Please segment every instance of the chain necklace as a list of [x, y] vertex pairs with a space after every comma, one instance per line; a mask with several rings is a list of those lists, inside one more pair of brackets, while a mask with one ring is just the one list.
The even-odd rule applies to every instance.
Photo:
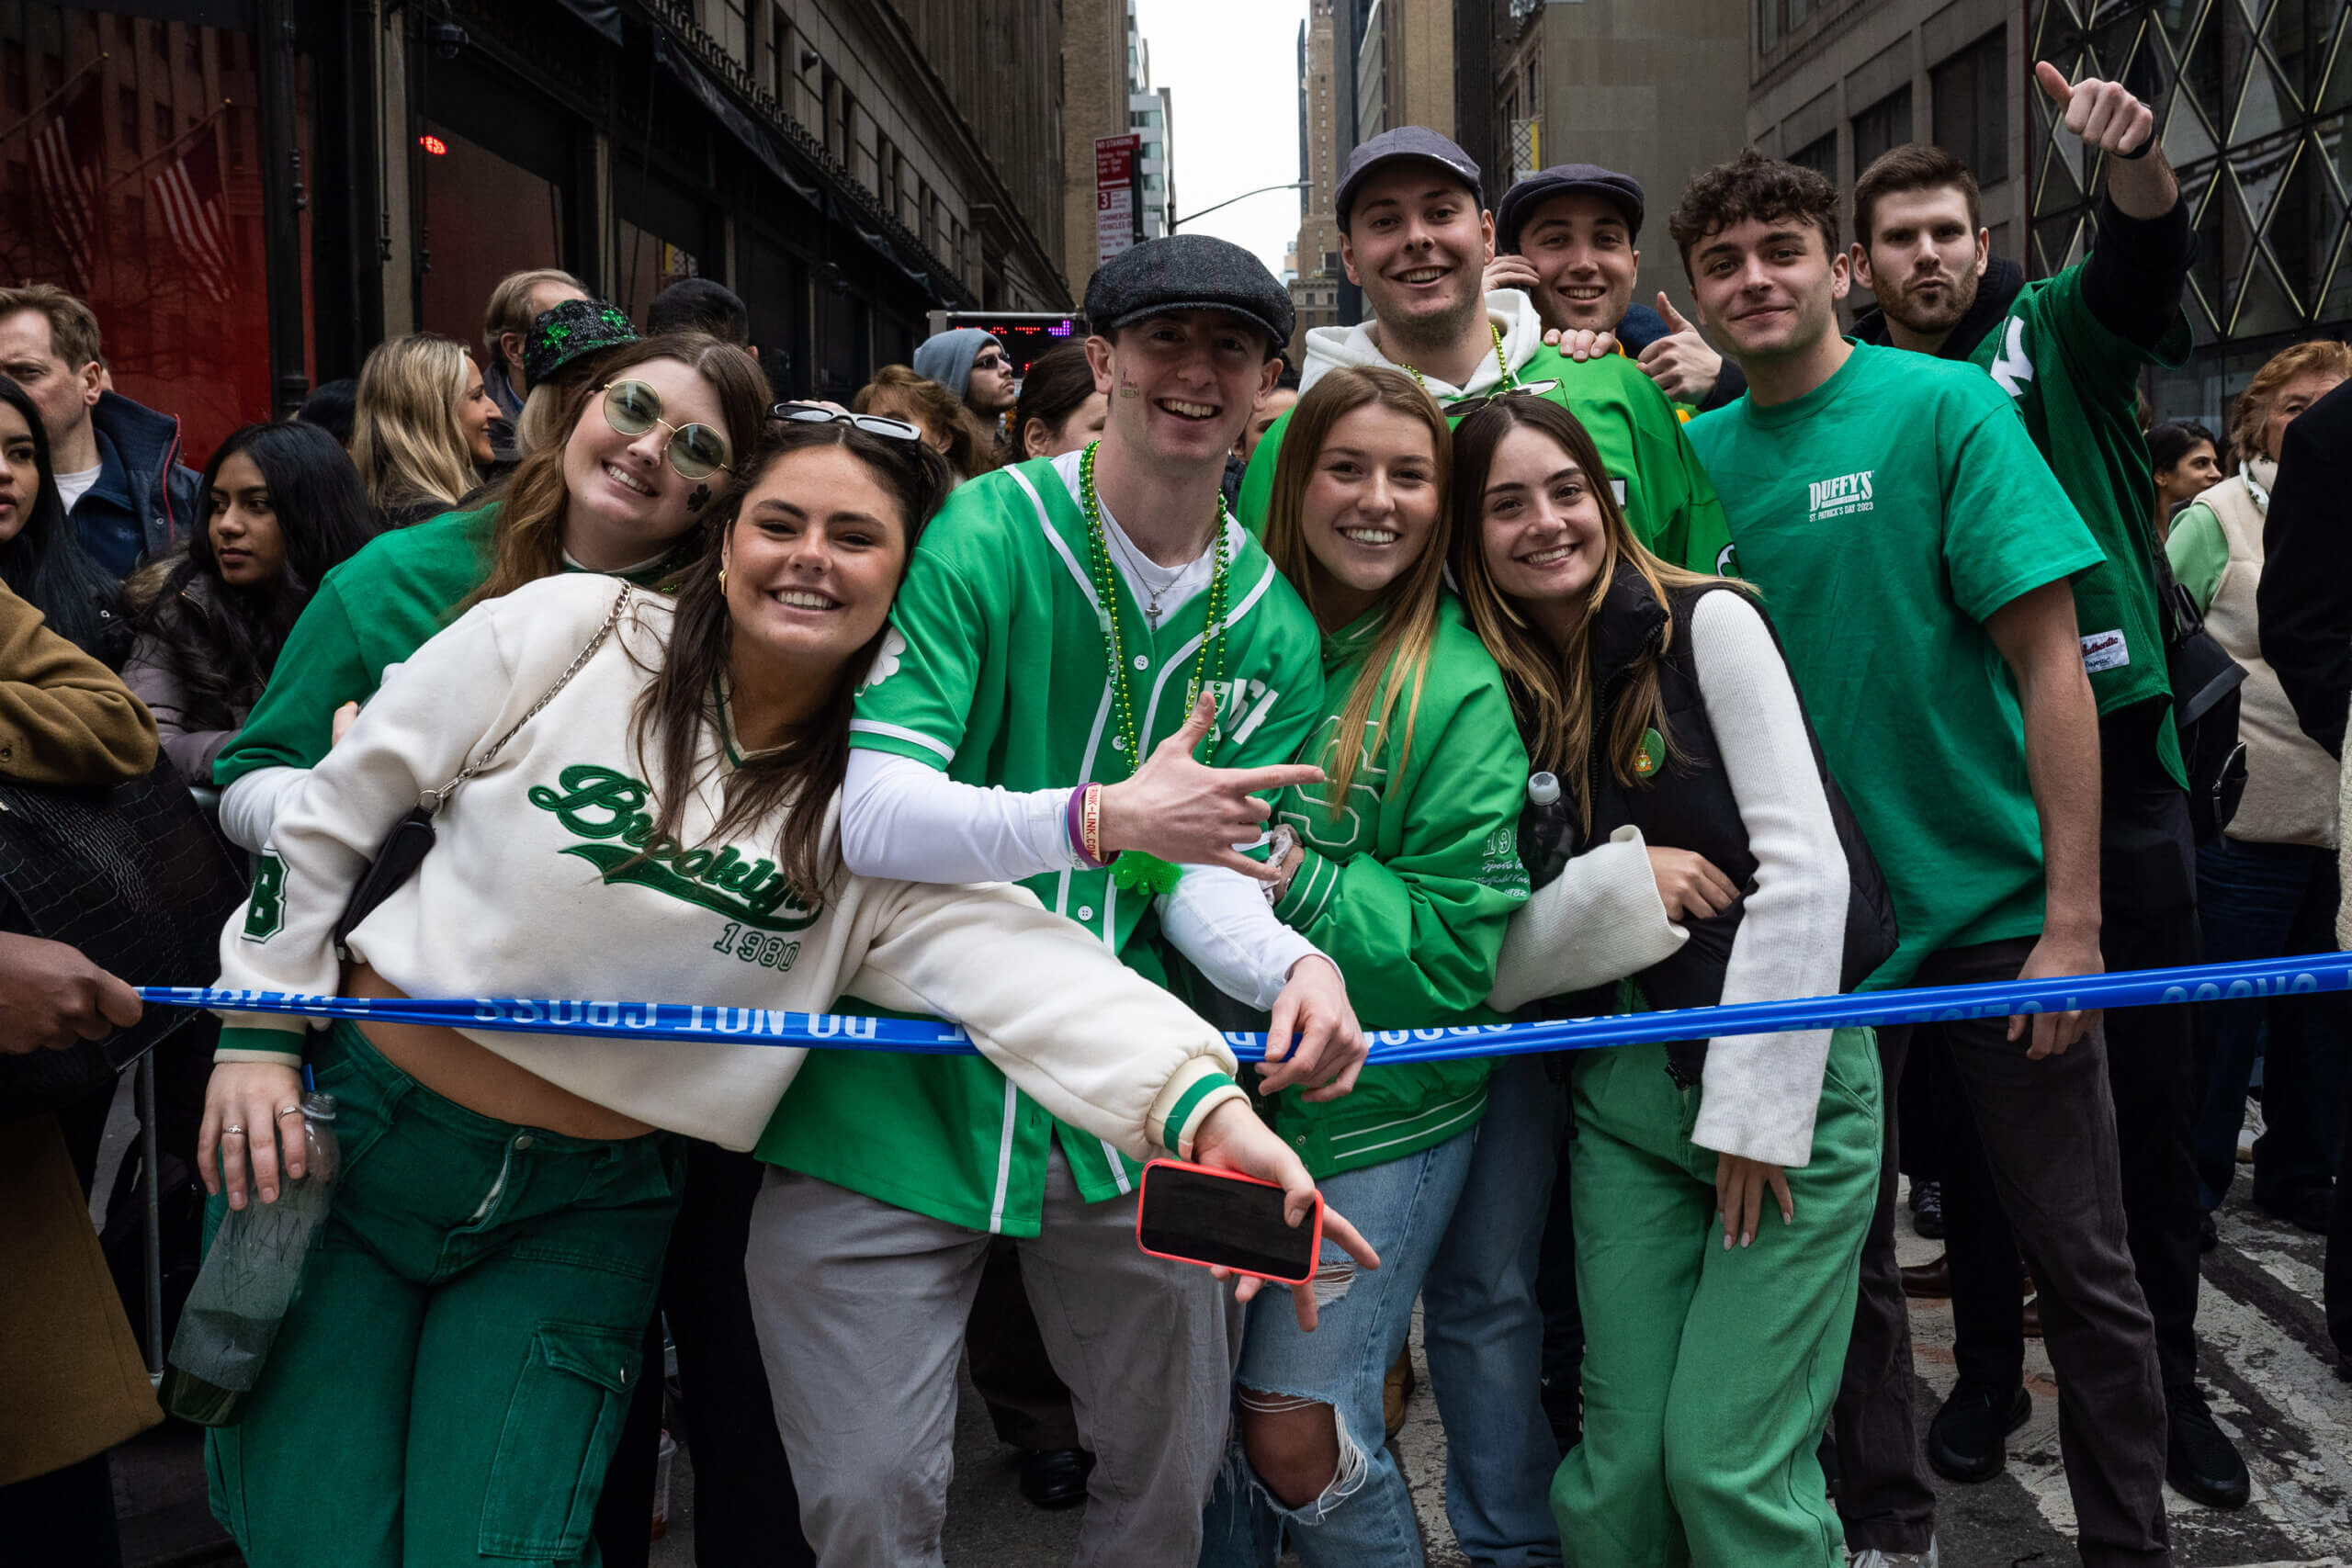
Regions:
[[[1091, 568], [1097, 592], [1099, 621], [1119, 726], [1115, 741], [1125, 752], [1130, 777], [1141, 762], [1141, 740], [1116, 611], [1117, 573], [1113, 568], [1094, 478], [1098, 441], [1086, 446], [1080, 464], [1080, 493], [1088, 527]], [[1215, 532], [1214, 562], [1200, 646], [1186, 687], [1184, 712], [1188, 716], [1197, 698], [1215, 647], [1214, 683], [1222, 683], [1226, 663], [1226, 617], [1228, 557], [1227, 517], [1220, 496]], [[1119, 853], [1111, 869], [1114, 885], [1130, 891], [1141, 889], [1156, 895], [1172, 890], [1180, 873], [1176, 865], [1132, 849]], [[1213, 763], [1220, 734], [1219, 727], [1212, 725], [1201, 761]]]
[[1166, 571], [1141, 555], [1122, 532], [1106, 526], [1103, 531], [1106, 538], [1116, 549], [1133, 574], [1133, 586], [1148, 594], [1149, 600], [1144, 613], [1150, 629], [1156, 634], [1161, 615], [1160, 599], [1163, 592], [1182, 576], [1182, 568], [1163, 585], [1153, 581], [1153, 573]]
[[[1489, 322], [1494, 352], [1499, 373], [1501, 389], [1507, 391], [1516, 389], [1519, 382], [1510, 368], [1503, 346], [1503, 334], [1498, 325], [1490, 319]], [[1421, 373], [1412, 365], [1399, 361], [1396, 366], [1406, 372], [1426, 394], [1430, 389]]]

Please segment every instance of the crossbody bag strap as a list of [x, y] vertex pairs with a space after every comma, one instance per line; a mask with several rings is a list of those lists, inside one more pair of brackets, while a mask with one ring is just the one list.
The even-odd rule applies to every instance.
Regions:
[[437, 813], [460, 785], [488, 767], [521, 729], [550, 703], [590, 660], [612, 632], [633, 598], [635, 585], [623, 581], [609, 615], [580, 652], [531, 707], [502, 736], [443, 785], [422, 792], [421, 804], [429, 814]]

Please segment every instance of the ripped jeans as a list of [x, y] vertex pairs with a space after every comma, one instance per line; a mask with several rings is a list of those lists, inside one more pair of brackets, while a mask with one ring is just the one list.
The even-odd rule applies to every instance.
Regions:
[[[1319, 1326], [1311, 1336], [1299, 1330], [1288, 1292], [1269, 1290], [1249, 1306], [1237, 1390], [1236, 1441], [1207, 1506], [1201, 1568], [1272, 1568], [1286, 1540], [1305, 1568], [1345, 1564], [1351, 1568], [1419, 1568], [1424, 1558], [1408, 1488], [1385, 1444], [1383, 1389], [1385, 1373], [1409, 1336], [1413, 1307], [1468, 1176], [1476, 1129], [1417, 1154], [1327, 1179], [1319, 1184], [1331, 1206], [1348, 1218], [1380, 1254], [1382, 1268], [1363, 1274], [1327, 1239], [1317, 1289]], [[1293, 1408], [1304, 1401], [1330, 1406], [1339, 1427], [1339, 1471], [1317, 1499], [1294, 1509], [1271, 1494], [1256, 1473], [1243, 1443], [1249, 1410]]]

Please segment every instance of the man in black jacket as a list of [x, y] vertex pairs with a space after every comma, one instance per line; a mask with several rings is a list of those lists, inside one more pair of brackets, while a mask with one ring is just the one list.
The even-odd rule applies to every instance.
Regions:
[[[2264, 534], [2266, 566], [2256, 594], [2262, 653], [2278, 677], [2305, 734], [2340, 759], [2346, 729], [2347, 699], [2352, 699], [2352, 533], [2346, 532], [2347, 494], [2352, 494], [2352, 382], [2320, 399], [2287, 428]], [[2329, 1332], [2340, 1357], [2338, 1375], [2352, 1382], [2352, 1202], [2338, 1199], [2325, 1258], [2324, 1295]], [[2346, 1100], [2347, 1130], [2337, 1183], [2339, 1194], [2352, 1190], [2352, 1100]], [[2336, 925], [2341, 944], [2348, 928], [2341, 911]]]
[[[2194, 848], [2165, 661], [2165, 638], [2147, 507], [2153, 479], [2137, 420], [2139, 381], [2146, 367], [2180, 365], [2191, 344], [2180, 300], [2195, 243], [2177, 185], [2158, 145], [2153, 111], [2118, 82], [2076, 82], [2044, 62], [2036, 68], [2041, 89], [2106, 170], [2096, 242], [2087, 258], [2051, 278], [2028, 283], [2015, 263], [1992, 258], [1973, 177], [1949, 152], [1918, 143], [1895, 148], [1873, 162], [1854, 186], [1853, 273], [1879, 299], [1854, 329], [1861, 340], [1979, 365], [2009, 392], [2041, 453], [2108, 558], [2075, 583], [2085, 662], [2100, 711], [2102, 949], [2113, 969], [2170, 967], [2199, 961]], [[2195, 1383], [2199, 1207], [2189, 1141], [2194, 1105], [2194, 1033], [2187, 1009], [2143, 1007], [2106, 1015], [2122, 1187], [2135, 1269], [2154, 1319], [2167, 1408], [2167, 1480], [2183, 1495], [2221, 1508], [2245, 1506], [2249, 1475]], [[1947, 1118], [1944, 1201], [1960, 1380], [1929, 1427], [1928, 1460], [1947, 1479], [1983, 1482], [2004, 1468], [2004, 1438], [2024, 1421], [2022, 1314], [2014, 1241], [1967, 1116]]]

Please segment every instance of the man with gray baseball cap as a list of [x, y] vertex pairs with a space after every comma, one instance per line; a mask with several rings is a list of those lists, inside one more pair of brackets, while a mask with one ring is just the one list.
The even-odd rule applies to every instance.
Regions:
[[[1450, 139], [1427, 127], [1404, 126], [1381, 133], [1353, 149], [1336, 193], [1341, 254], [1350, 278], [1361, 287], [1372, 319], [1353, 326], [1317, 328], [1307, 333], [1302, 391], [1337, 365], [1384, 366], [1406, 371], [1442, 406], [1500, 392], [1546, 395], [1570, 408], [1592, 434], [1629, 521], [1646, 545], [1668, 560], [1712, 572], [1721, 566], [1730, 538], [1718, 503], [1666, 399], [1635, 365], [1616, 353], [1577, 361], [1544, 341], [1545, 323], [1527, 294], [1516, 287], [1490, 289], [1483, 279], [1495, 255], [1495, 222], [1485, 210], [1477, 164]], [[1262, 527], [1284, 423], [1277, 423], [1259, 444], [1244, 479], [1236, 510], [1253, 532]]]
[[[1166, 972], [1152, 926], [1220, 989], [1271, 1011], [1272, 1038], [1261, 1085], [1351, 1088], [1368, 1046], [1333, 963], [1272, 915], [1262, 861], [1236, 852], [1267, 818], [1262, 795], [1322, 774], [1290, 763], [1321, 715], [1320, 633], [1304, 604], [1221, 504], [1223, 458], [1275, 376], [1293, 319], [1287, 292], [1252, 255], [1223, 241], [1182, 234], [1141, 244], [1102, 266], [1087, 289], [1088, 356], [1110, 408], [1102, 438], [1080, 451], [1003, 468], [960, 485], [916, 544], [879, 657], [857, 695], [840, 814], [842, 854], [854, 873], [922, 881], [1019, 881], [1155, 979]], [[768, 1135], [782, 1151], [799, 1271], [812, 1278], [854, 1269], [868, 1294], [797, 1292], [775, 1309], [796, 1345], [862, 1344], [861, 1364], [824, 1384], [861, 1414], [844, 1425], [812, 1404], [808, 1420], [837, 1435], [794, 1462], [810, 1540], [825, 1563], [938, 1564], [953, 1435], [956, 1348], [992, 1234], [1014, 1239], [1051, 1362], [1071, 1385], [1084, 1445], [1096, 1456], [1076, 1561], [1085, 1568], [1194, 1568], [1202, 1550], [1203, 1504], [1225, 1455], [1236, 1318], [1205, 1272], [1146, 1256], [1135, 1247], [1136, 1166], [1020, 1095], [982, 1058], [834, 1052], [808, 1064]]]
[[1592, 164], [1563, 163], [1515, 182], [1497, 209], [1498, 254], [1485, 273], [1487, 289], [1524, 289], [1551, 333], [1608, 332], [1687, 417], [1730, 401], [1745, 390], [1746, 380], [1736, 361], [1724, 360], [1660, 290], [1656, 310], [1633, 302], [1645, 203], [1644, 189], [1634, 177]]

